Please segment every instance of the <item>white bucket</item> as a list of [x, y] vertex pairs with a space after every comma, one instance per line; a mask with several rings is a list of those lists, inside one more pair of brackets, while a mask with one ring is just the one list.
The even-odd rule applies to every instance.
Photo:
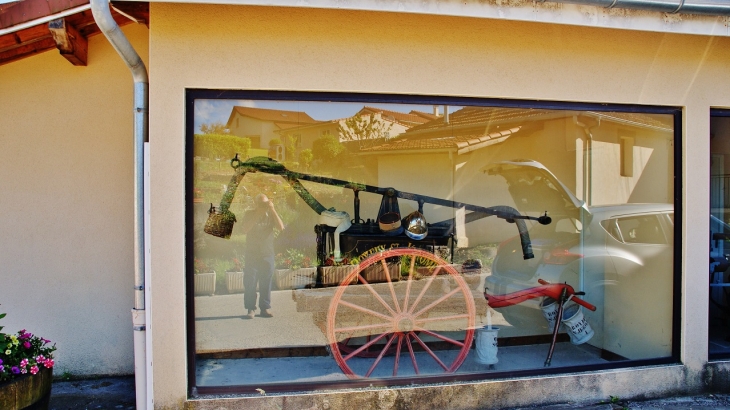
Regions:
[[592, 338], [595, 332], [585, 318], [579, 306], [575, 304], [570, 305], [565, 307], [562, 322], [567, 328], [572, 344], [577, 345], [583, 344]]
[[498, 351], [497, 341], [498, 327], [490, 327], [486, 326], [481, 328], [476, 329], [476, 362], [485, 365], [491, 365], [497, 363], [498, 359], [497, 355]]
[[548, 323], [548, 330], [552, 333], [554, 329], [557, 317], [559, 305], [556, 299], [546, 297], [541, 301], [540, 306], [541, 310], [544, 317]]

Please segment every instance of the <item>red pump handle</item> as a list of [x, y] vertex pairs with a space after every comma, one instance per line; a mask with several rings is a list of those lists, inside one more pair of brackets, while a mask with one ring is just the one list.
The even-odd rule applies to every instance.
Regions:
[[[545, 296], [558, 300], [560, 299], [563, 289], [566, 289], [566, 295], [575, 295], [576, 293], [573, 287], [567, 284], [552, 284], [539, 278], [538, 282], [543, 285], [503, 295], [488, 295], [485, 291], [484, 295], [487, 300], [490, 307], [496, 308], [509, 306], [520, 303], [529, 299]], [[570, 298], [580, 305], [592, 311], [596, 311], [597, 307], [577, 297]]]

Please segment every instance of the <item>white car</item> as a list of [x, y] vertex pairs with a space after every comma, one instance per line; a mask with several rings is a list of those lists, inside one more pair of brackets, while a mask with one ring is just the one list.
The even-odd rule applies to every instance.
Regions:
[[[674, 230], [673, 205], [660, 203], [642, 204], [627, 204], [589, 207], [575, 197], [546, 167], [535, 161], [521, 160], [495, 164], [485, 169], [488, 173], [505, 177], [518, 210], [524, 213], [547, 211], [553, 222], [548, 225], [534, 224], [529, 232], [535, 259], [523, 260], [519, 237], [513, 237], [499, 245], [492, 267], [492, 274], [485, 278], [485, 291], [496, 296], [538, 286], [538, 278], [553, 283], [567, 283], [586, 294], [582, 298], [598, 307], [598, 312], [585, 312], [600, 338], [604, 320], [610, 320], [611, 314], [604, 311], [619, 303], [629, 305], [628, 296], [635, 297], [635, 293], [651, 291], [652, 282], [660, 273], [669, 283], [669, 300], [671, 304], [671, 292]], [[498, 310], [512, 326], [534, 330], [534, 334], [547, 332], [547, 322], [543, 317], [539, 305], [542, 298], [537, 298]], [[610, 300], [607, 288], [614, 286]], [[613, 307], [614, 315], [622, 309]]]

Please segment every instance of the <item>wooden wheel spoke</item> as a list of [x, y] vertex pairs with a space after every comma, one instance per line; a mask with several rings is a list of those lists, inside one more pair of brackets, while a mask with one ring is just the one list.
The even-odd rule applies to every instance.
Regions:
[[343, 358], [346, 361], [355, 356], [372, 345], [376, 343], [387, 335], [387, 333], [384, 333], [371, 340]]
[[417, 312], [413, 314], [415, 318], [416, 317], [420, 316], [420, 315], [434, 307], [458, 292], [463, 291], [458, 287], [455, 288], [455, 289], [436, 300]]
[[446, 371], [450, 371], [447, 367], [436, 355], [415, 333], [411, 332], [412, 336], [425, 351]]
[[363, 283], [361, 286], [365, 286], [373, 295], [389, 312], [392, 316], [396, 316], [397, 314], [387, 303], [375, 290], [370, 283], [369, 283], [361, 276]]
[[406, 340], [406, 344], [408, 348], [409, 352], [415, 372], [416, 374], [420, 374], [415, 355], [412, 345], [410, 341], [410, 335], [414, 333], [413, 332], [409, 332], [409, 334], [405, 336]]
[[[340, 299], [339, 304], [343, 305], [370, 315], [378, 317], [388, 321], [392, 320], [392, 317], [383, 314], [372, 310]], [[393, 312], [394, 316], [396, 314]]]
[[413, 277], [413, 272], [415, 268], [415, 257], [410, 257], [410, 266], [408, 272], [409, 272], [407, 281], [403, 307], [403, 311], [408, 311], [408, 304]]
[[463, 347], [464, 343], [460, 341], [456, 340], [428, 330], [420, 328], [417, 328], [416, 331], [419, 331], [433, 337], [437, 338], [446, 342], [448, 342], [457, 346]]
[[400, 337], [396, 334], [392, 334], [392, 335], [388, 341], [385, 346], [375, 360], [364, 377], [370, 377], [370, 376], [377, 366], [381, 360], [382, 358], [390, 347], [393, 341], [396, 337]]
[[[411, 314], [415, 308], [418, 304], [436, 277], [437, 274], [440, 269], [439, 265], [429, 277], [426, 282], [426, 283], [421, 291], [418, 296], [416, 300], [411, 307], [409, 311]], [[415, 256], [414, 259], [415, 261]]]
[[401, 313], [400, 305], [398, 302], [393, 284], [390, 275], [390, 271], [387, 265], [385, 257], [381, 261], [381, 266], [384, 272], [389, 288], [394, 305], [396, 308], [397, 313]]
[[339, 328], [335, 328], [333, 332], [337, 333], [349, 332], [353, 333], [360, 330], [369, 330], [390, 327], [393, 325], [390, 323], [379, 323], [381, 324], [376, 324], [357, 326], [345, 327]]
[[441, 321], [460, 319], [468, 319], [470, 314], [457, 314], [459, 315], [454, 315], [434, 317], [430, 317], [422, 319], [417, 319], [415, 322], [416, 325], [420, 325], [425, 323]]
[[397, 373], [399, 365], [399, 359], [400, 357], [403, 338], [403, 334], [399, 332], [398, 337], [398, 343], [396, 347], [396, 351], [394, 363], [393, 374], [392, 374], [394, 377], [397, 376]]

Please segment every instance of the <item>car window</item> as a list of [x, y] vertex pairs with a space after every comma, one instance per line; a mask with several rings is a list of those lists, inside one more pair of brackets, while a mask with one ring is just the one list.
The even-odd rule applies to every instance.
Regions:
[[602, 226], [611, 237], [620, 242], [623, 242], [623, 240], [620, 233], [615, 219], [609, 219], [600, 222]]
[[616, 219], [619, 231], [625, 243], [663, 244], [667, 243], [659, 220], [656, 215], [642, 215], [620, 218]]

